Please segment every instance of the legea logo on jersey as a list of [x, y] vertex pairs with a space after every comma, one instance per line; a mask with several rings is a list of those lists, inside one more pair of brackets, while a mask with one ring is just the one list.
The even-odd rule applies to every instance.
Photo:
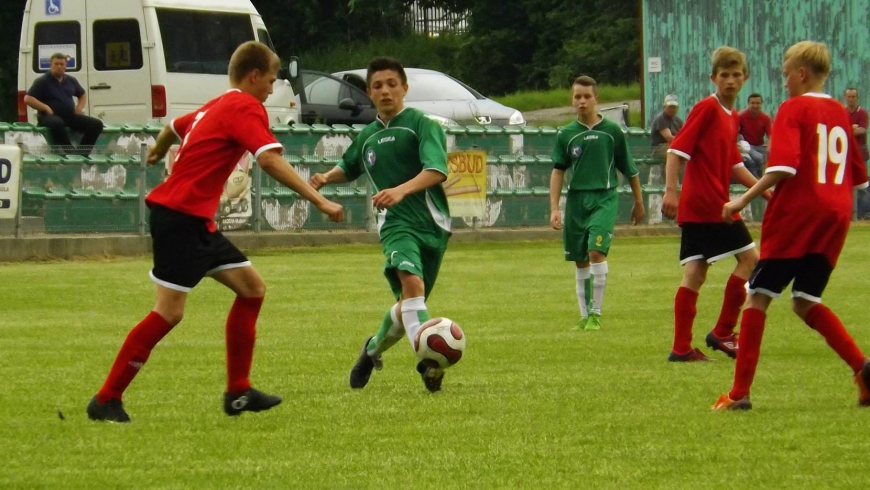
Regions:
[[365, 160], [366, 162], [369, 166], [373, 166], [376, 162], [376, 155], [374, 150], [372, 149], [368, 149], [365, 156]]
[[582, 154], [583, 150], [581, 146], [577, 145], [572, 148], [571, 152], [573, 157], [575, 158], [579, 158]]

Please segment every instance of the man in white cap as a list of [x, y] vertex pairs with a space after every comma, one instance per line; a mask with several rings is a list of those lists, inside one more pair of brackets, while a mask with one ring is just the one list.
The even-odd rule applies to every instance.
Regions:
[[663, 110], [654, 117], [651, 127], [651, 145], [653, 149], [652, 155], [663, 159], [669, 147], [670, 143], [683, 125], [684, 121], [676, 115], [679, 105], [677, 96], [673, 94], [669, 94], [665, 97]]

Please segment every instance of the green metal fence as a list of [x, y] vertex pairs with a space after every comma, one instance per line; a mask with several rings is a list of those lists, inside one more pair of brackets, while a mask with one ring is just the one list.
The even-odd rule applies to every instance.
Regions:
[[[0, 123], [0, 132], [6, 144], [18, 144], [23, 149], [21, 218], [38, 224], [28, 230], [49, 233], [123, 232], [147, 233], [147, 210], [143, 196], [166, 177], [165, 165], [146, 166], [142, 163], [148, 147], [162, 127], [134, 125], [106, 126], [91, 156], [64, 155], [46, 142], [45, 130], [25, 123]], [[549, 179], [552, 168], [551, 155], [557, 129], [549, 127], [510, 128], [469, 126], [447, 128], [448, 151], [481, 150], [487, 154], [486, 215], [480, 218], [454, 217], [454, 228], [521, 227], [546, 227], [549, 223]], [[345, 222], [334, 224], [294, 192], [280, 185], [253, 164], [248, 170], [241, 169], [234, 177], [238, 182], [224, 193], [216, 220], [222, 230], [239, 229], [261, 232], [301, 230], [373, 229], [370, 192], [363, 178], [351, 183], [323, 188], [321, 193], [345, 207]], [[335, 165], [362, 126], [274, 125], [272, 130], [285, 148], [285, 157], [306, 180], [314, 172], [323, 172]], [[661, 223], [660, 204], [664, 189], [662, 162], [650, 156], [649, 133], [639, 127], [626, 130], [630, 150], [639, 168], [647, 211], [647, 223]], [[627, 182], [621, 182], [619, 222], [627, 224], [633, 199]], [[753, 210], [758, 217], [758, 206], [746, 211], [745, 218], [751, 220]]]

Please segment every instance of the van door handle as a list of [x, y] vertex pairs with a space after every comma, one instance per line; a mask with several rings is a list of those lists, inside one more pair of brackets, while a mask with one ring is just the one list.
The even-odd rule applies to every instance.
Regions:
[[92, 90], [102, 90], [109, 89], [112, 87], [111, 86], [105, 83], [101, 83], [97, 85], [91, 85], [90, 88]]

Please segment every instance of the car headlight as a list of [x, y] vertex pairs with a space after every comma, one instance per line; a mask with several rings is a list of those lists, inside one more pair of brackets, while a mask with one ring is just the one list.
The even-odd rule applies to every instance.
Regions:
[[443, 127], [458, 126], [459, 124], [455, 121], [451, 119], [439, 115], [431, 114], [426, 114], [427, 117], [439, 123]]
[[523, 116], [520, 111], [514, 111], [514, 113], [510, 116], [509, 120], [509, 124], [512, 125], [518, 125], [525, 124], [525, 121]]

